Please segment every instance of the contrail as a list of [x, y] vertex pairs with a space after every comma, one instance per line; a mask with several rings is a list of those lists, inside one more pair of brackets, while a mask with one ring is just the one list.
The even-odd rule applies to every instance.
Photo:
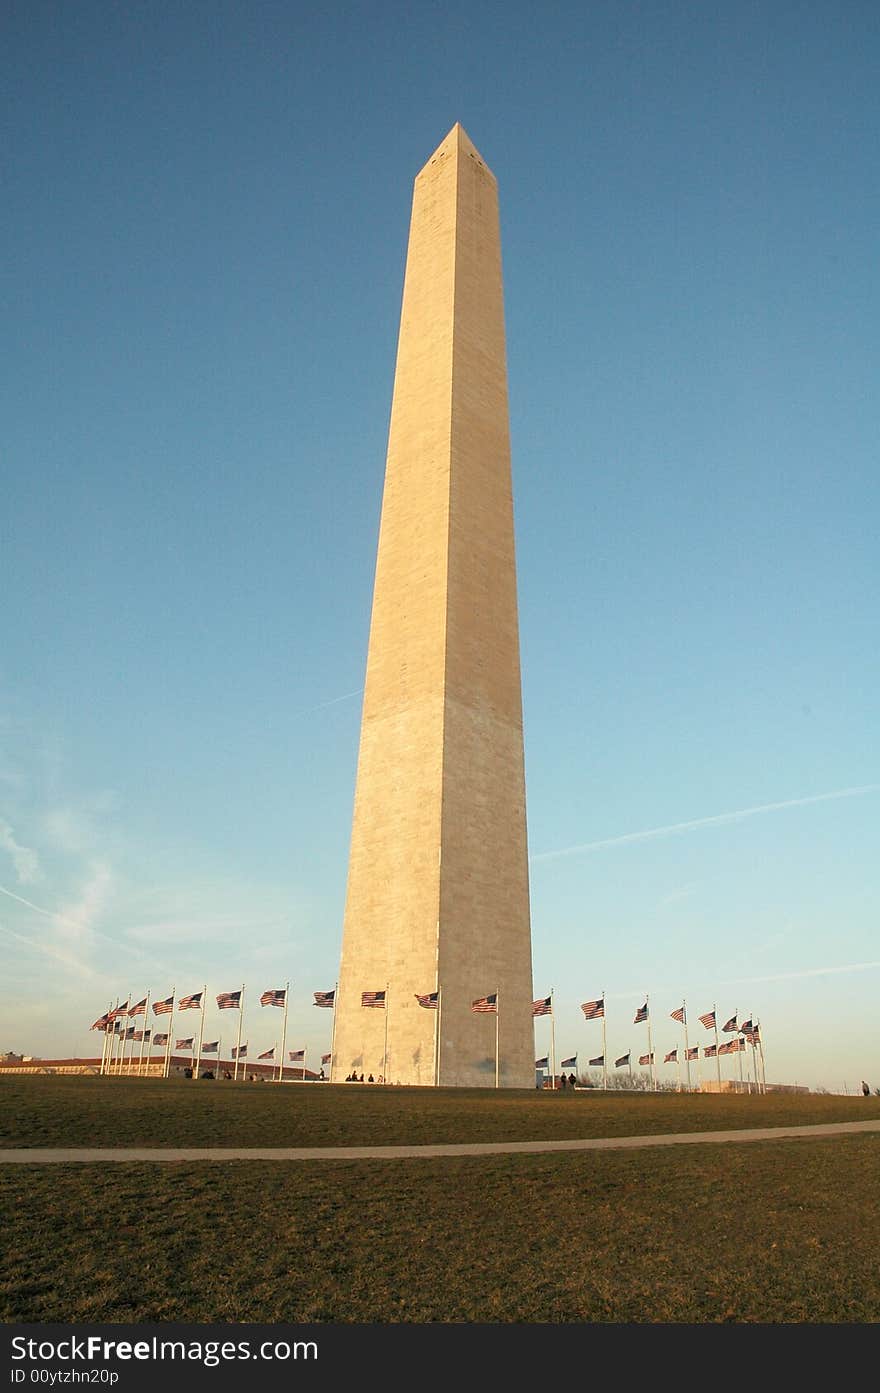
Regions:
[[817, 968], [779, 974], [731, 979], [726, 979], [721, 985], [750, 984], [789, 980], [835, 974], [847, 973], [880, 968], [880, 960], [854, 964]]
[[307, 708], [303, 708], [293, 714], [297, 715], [304, 714], [308, 714], [351, 699], [363, 694], [363, 688], [356, 690], [322, 702]]
[[0, 925], [0, 931], [15, 939], [52, 957], [88, 977], [93, 978], [98, 975], [95, 971], [83, 963], [38, 940], [29, 939], [4, 925]]
[[[46, 909], [0, 885], [0, 892], [41, 915], [60, 922], [69, 924], [80, 930], [84, 927], [81, 921], [73, 919], [60, 913]], [[88, 925], [87, 931], [106, 942], [111, 943], [114, 947], [139, 958], [167, 972], [165, 965], [139, 948], [133, 947], [121, 940], [115, 939]], [[22, 938], [22, 942], [26, 942], [33, 946], [42, 946], [30, 939]]]
[[880, 789], [880, 784], [874, 784], [848, 788], [816, 795], [756, 806], [740, 810], [586, 843], [540, 853], [530, 858], [533, 862], [544, 861], [582, 853], [588, 853], [627, 843], [635, 843], [706, 827], [739, 821], [755, 815], [827, 801], [869, 794]]

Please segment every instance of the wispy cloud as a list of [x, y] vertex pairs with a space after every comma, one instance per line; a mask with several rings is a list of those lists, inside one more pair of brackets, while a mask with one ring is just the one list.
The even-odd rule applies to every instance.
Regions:
[[590, 853], [625, 844], [633, 844], [713, 826], [737, 822], [757, 815], [834, 800], [866, 795], [880, 790], [880, 784], [875, 783], [864, 786], [853, 787], [800, 798], [771, 803], [674, 824], [539, 853], [530, 858], [534, 863], [573, 855]]
[[828, 975], [853, 973], [880, 968], [880, 961], [871, 961], [861, 963], [823, 967], [763, 976], [744, 977], [725, 980], [722, 985], [752, 984], [800, 979]]
[[19, 884], [28, 884], [37, 881], [40, 875], [39, 858], [36, 851], [22, 845], [16, 840], [12, 827], [4, 820], [0, 819], [0, 847], [6, 850], [11, 856]]
[[98, 974], [82, 960], [60, 950], [50, 943], [37, 939], [32, 939], [18, 933], [5, 925], [0, 925], [0, 932], [24, 944], [30, 949], [34, 949], [64, 964], [68, 968], [86, 978], [95, 978]]
[[[56, 922], [70, 927], [82, 933], [84, 926], [83, 916], [75, 917], [80, 909], [87, 911], [94, 905], [94, 898], [88, 886], [81, 899], [80, 904], [74, 907], [73, 915], [47, 909], [12, 891], [7, 887], [0, 885], [0, 893], [21, 904], [38, 914]], [[168, 970], [167, 966], [137, 947], [104, 933], [90, 926], [90, 932], [95, 936], [110, 944], [115, 948], [140, 959], [144, 962], [150, 962], [167, 974]], [[44, 944], [20, 935], [14, 935], [31, 946], [45, 948]], [[98, 893], [103, 894], [104, 882], [99, 876]]]

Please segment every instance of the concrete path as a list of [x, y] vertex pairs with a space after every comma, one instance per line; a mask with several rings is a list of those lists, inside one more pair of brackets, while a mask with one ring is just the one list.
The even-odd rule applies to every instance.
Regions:
[[219, 1148], [196, 1147], [152, 1148], [145, 1147], [111, 1148], [24, 1148], [0, 1150], [0, 1164], [19, 1164], [215, 1162], [247, 1160], [287, 1162], [418, 1159], [440, 1157], [613, 1150], [688, 1144], [733, 1143], [822, 1137], [880, 1132], [880, 1119], [848, 1122], [773, 1128], [585, 1139], [447, 1144], [328, 1147], [259, 1148], [247, 1147]]

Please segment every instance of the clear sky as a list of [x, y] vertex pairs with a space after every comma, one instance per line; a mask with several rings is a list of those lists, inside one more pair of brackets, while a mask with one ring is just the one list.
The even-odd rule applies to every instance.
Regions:
[[[872, 3], [546, 3], [289, 3], [113, 3], [7, 0], [0, 37], [3, 121], [0, 706], [0, 931], [4, 968], [2, 1048], [49, 1056], [97, 1049], [89, 1024], [116, 997], [247, 988], [250, 1054], [273, 1043], [281, 1014], [256, 1005], [261, 991], [292, 981], [288, 1047], [328, 1050], [330, 1014], [309, 1004], [337, 978], [365, 658], [412, 179], [457, 119], [498, 177], [501, 205], [522, 650], [535, 996], [555, 991], [557, 1051], [586, 1061], [602, 1044], [579, 1004], [606, 992], [609, 1054], [647, 1050], [646, 1026], [631, 1023], [647, 992], [657, 1053], [681, 1042], [669, 1013], [687, 999], [692, 1043], [711, 1040], [694, 1022], [706, 1010], [761, 1018], [769, 1079], [834, 1089], [880, 1080], [878, 588], [880, 10]], [[235, 1029], [213, 1010], [205, 1038]], [[537, 1021], [536, 1056], [549, 1048], [549, 1024]]]

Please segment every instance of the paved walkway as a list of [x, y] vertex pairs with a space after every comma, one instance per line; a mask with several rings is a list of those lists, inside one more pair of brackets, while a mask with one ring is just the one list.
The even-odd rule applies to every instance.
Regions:
[[267, 1148], [240, 1147], [224, 1148], [189, 1147], [159, 1148], [138, 1147], [118, 1148], [24, 1148], [0, 1150], [0, 1164], [52, 1164], [126, 1162], [216, 1162], [246, 1160], [300, 1162], [323, 1160], [386, 1160], [440, 1157], [613, 1150], [688, 1144], [734, 1143], [786, 1139], [798, 1139], [880, 1132], [880, 1119], [802, 1126], [603, 1138], [419, 1145]]

